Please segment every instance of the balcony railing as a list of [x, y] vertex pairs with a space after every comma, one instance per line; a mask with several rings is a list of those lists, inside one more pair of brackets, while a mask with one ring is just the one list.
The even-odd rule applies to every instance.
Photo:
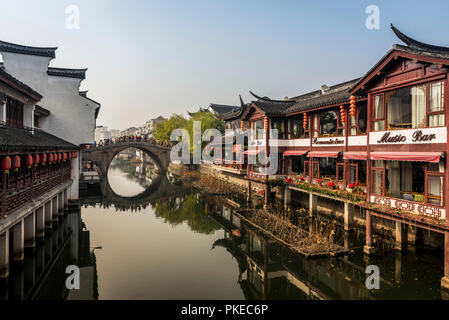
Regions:
[[62, 162], [64, 163], [42, 166], [38, 166], [30, 168], [23, 168], [18, 172], [14, 172], [12, 171], [8, 174], [1, 173], [3, 176], [0, 182], [1, 206], [1, 215], [7, 215], [14, 210], [19, 208], [50, 191], [57, 186], [70, 180], [71, 176], [71, 168], [70, 163], [66, 162]]

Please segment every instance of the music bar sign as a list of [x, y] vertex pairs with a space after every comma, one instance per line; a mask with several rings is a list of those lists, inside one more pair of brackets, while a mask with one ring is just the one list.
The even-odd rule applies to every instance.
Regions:
[[447, 143], [447, 132], [445, 126], [440, 128], [425, 128], [404, 130], [388, 131], [374, 132], [370, 132], [369, 141], [370, 145], [387, 144], [422, 144]]

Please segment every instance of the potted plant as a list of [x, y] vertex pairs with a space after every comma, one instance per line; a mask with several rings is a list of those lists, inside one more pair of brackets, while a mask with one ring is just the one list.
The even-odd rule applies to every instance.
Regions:
[[327, 183], [327, 187], [331, 189], [335, 189], [336, 185], [333, 181], [331, 181]]
[[353, 193], [355, 189], [357, 186], [357, 184], [356, 183], [352, 183], [348, 185], [346, 189], [347, 191]]

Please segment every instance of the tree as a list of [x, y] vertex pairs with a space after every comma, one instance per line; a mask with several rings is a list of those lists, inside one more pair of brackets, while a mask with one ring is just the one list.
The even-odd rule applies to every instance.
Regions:
[[170, 136], [172, 131], [179, 128], [186, 129], [188, 125], [188, 120], [181, 115], [177, 114], [173, 114], [168, 120], [157, 124], [153, 132], [153, 139], [160, 143], [165, 141], [170, 142]]
[[[193, 125], [194, 121], [199, 121], [201, 124], [201, 138], [203, 134], [207, 129], [217, 129], [222, 134], [224, 133], [225, 125], [224, 121], [218, 119], [212, 113], [208, 112], [199, 112], [192, 116], [189, 120], [187, 129], [191, 138], [190, 149], [193, 155]], [[205, 147], [208, 142], [202, 142], [201, 149]]]

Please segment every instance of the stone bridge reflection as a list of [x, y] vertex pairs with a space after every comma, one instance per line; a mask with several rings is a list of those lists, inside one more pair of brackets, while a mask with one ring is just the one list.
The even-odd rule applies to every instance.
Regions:
[[111, 187], [108, 178], [101, 180], [100, 188], [96, 190], [91, 190], [85, 194], [81, 194], [81, 205], [88, 206], [100, 205], [107, 208], [113, 206], [119, 211], [139, 211], [146, 208], [149, 204], [153, 204], [159, 200], [165, 199], [183, 194], [190, 189], [177, 182], [167, 173], [162, 173], [157, 175], [156, 175], [152, 182], [144, 191], [137, 195], [133, 196], [123, 196], [116, 193]]

